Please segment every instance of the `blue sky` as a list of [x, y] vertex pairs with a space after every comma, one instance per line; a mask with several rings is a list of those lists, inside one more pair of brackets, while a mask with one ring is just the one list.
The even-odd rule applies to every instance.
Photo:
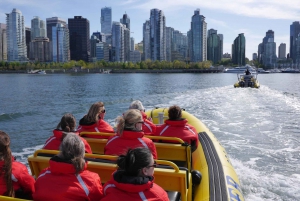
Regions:
[[208, 29], [215, 29], [224, 36], [224, 48], [223, 53], [227, 52], [231, 54], [231, 45], [239, 33], [244, 33], [246, 38], [246, 56], [252, 60], [252, 53], [257, 52], [258, 45], [262, 40], [269, 28], [275, 32], [275, 39], [277, 50], [280, 43], [286, 43], [288, 54], [289, 50], [289, 39], [290, 25], [295, 21], [300, 21], [300, 0], [294, 0], [213, 0], [209, 1], [191, 0], [94, 0], [88, 0], [84, 1], [80, 0], [0, 0], [0, 23], [5, 23], [6, 13], [10, 13], [14, 7], [19, 9], [25, 18], [25, 25], [31, 27], [31, 20], [34, 16], [38, 16], [44, 20], [50, 17], [59, 17], [66, 20], [75, 16], [82, 16], [90, 21], [90, 33], [97, 31], [101, 31], [100, 20], [101, 7], [112, 7], [112, 15], [113, 21], [120, 21], [120, 19], [125, 12], [129, 15], [131, 22], [131, 36], [135, 38], [136, 43], [142, 41], [142, 24], [150, 17], [150, 9], [155, 8], [163, 10], [166, 17], [166, 25], [182, 32], [185, 33], [190, 29], [191, 18], [195, 9], [199, 8], [201, 14], [205, 16]]

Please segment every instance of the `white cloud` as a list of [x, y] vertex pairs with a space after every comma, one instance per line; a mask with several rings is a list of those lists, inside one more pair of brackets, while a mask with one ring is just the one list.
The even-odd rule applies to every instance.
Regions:
[[288, 19], [292, 20], [296, 19], [300, 19], [300, 1], [290, 0], [284, 0], [286, 1], [278, 0], [232, 0], [228, 1], [222, 0], [207, 1], [191, 0], [186, 1], [186, 0], [149, 0], [137, 5], [136, 1], [132, 6], [142, 9], [148, 10], [151, 8], [157, 8], [166, 11], [186, 7], [198, 8], [202, 9], [203, 8], [217, 10], [227, 13], [251, 17], [271, 19]]
[[211, 19], [207, 19], [207, 23], [211, 24], [210, 23], [213, 25], [218, 25], [224, 27], [228, 27], [227, 23], [223, 21], [218, 20], [210, 18]]

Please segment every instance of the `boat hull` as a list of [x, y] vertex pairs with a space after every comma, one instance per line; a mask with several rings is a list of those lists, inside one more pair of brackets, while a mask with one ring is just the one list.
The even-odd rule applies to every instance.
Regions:
[[[209, 201], [207, 200], [223, 201], [238, 200], [243, 201], [244, 199], [241, 191], [240, 184], [238, 177], [233, 167], [225, 150], [217, 139], [209, 129], [197, 118], [188, 112], [182, 111], [182, 117], [188, 120], [188, 123], [194, 126], [198, 133], [199, 140], [197, 149], [192, 153], [192, 170], [196, 170], [201, 172], [202, 176], [202, 180], [200, 185], [196, 186], [193, 193], [195, 201]], [[150, 116], [155, 124], [159, 124], [159, 116], [163, 113], [164, 120], [168, 118], [168, 108], [159, 108], [146, 112], [148, 116]]]

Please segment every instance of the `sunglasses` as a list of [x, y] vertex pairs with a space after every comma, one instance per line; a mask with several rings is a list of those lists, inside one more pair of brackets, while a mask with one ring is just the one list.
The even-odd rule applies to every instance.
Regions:
[[106, 110], [105, 109], [100, 112], [102, 113], [106, 113]]
[[154, 164], [150, 166], [147, 166], [147, 168], [153, 167], [154, 168], [158, 167], [157, 166], [156, 160], [155, 162], [154, 160]]

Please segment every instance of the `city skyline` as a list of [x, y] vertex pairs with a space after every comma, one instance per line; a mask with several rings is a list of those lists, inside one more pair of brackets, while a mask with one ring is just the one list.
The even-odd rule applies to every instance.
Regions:
[[295, 21], [300, 21], [300, 14], [296, 11], [300, 9], [300, 5], [295, 3], [290, 0], [283, 2], [275, 0], [270, 3], [268, 0], [262, 1], [251, 0], [253, 1], [242, 2], [234, 0], [227, 4], [220, 0], [212, 2], [199, 2], [195, 0], [186, 1], [178, 0], [165, 0], [162, 2], [155, 0], [131, 0], [123, 1], [117, 0], [108, 2], [91, 0], [88, 4], [78, 0], [59, 2], [52, 2], [45, 0], [25, 2], [14, 0], [0, 0], [1, 7], [0, 10], [0, 23], [5, 23], [5, 13], [10, 13], [13, 8], [20, 9], [25, 19], [25, 26], [29, 27], [34, 16], [38, 16], [42, 20], [46, 20], [46, 18], [57, 17], [67, 20], [76, 16], [82, 16], [90, 21], [90, 33], [101, 31], [100, 17], [102, 7], [112, 7], [112, 21], [118, 22], [125, 12], [130, 16], [131, 24], [131, 37], [134, 37], [135, 43], [139, 43], [143, 37], [143, 23], [149, 19], [151, 9], [156, 8], [164, 12], [166, 19], [166, 26], [171, 27], [183, 33], [187, 33], [190, 28], [191, 18], [195, 9], [200, 9], [200, 13], [204, 16], [207, 23], [207, 30], [214, 29], [223, 34], [224, 38], [223, 53], [227, 52], [231, 54], [231, 45], [238, 34], [244, 33], [246, 40], [246, 55], [251, 61], [253, 53], [257, 53], [258, 46], [269, 29], [275, 31], [276, 53], [278, 57], [278, 46], [282, 43], [286, 43], [286, 53], [289, 53], [289, 43], [290, 25]]

